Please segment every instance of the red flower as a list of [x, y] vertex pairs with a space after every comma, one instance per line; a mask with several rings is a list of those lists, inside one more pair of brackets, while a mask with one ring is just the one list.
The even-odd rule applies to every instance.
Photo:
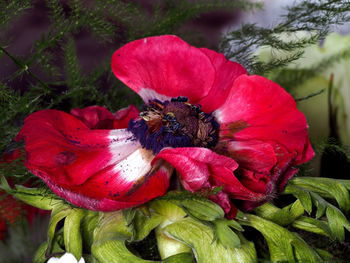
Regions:
[[[45, 214], [46, 211], [38, 209], [32, 206], [26, 204], [16, 199], [10, 195], [5, 196], [7, 192], [3, 191], [0, 191], [0, 241], [3, 237], [3, 233], [7, 230], [7, 225], [17, 223], [25, 217], [31, 224], [35, 214]], [[10, 152], [3, 155], [0, 160], [0, 164], [6, 163], [10, 163], [19, 158], [23, 156], [23, 151], [17, 149], [11, 152]], [[13, 185], [11, 182], [10, 180], [10, 184]]]
[[18, 136], [25, 139], [27, 158], [26, 167], [44, 180], [54, 192], [76, 205], [96, 210], [106, 211], [135, 206], [164, 194], [168, 187], [170, 177], [174, 168], [186, 190], [195, 191], [222, 185], [223, 191], [211, 198], [220, 204], [231, 218], [235, 210], [231, 202], [236, 199], [243, 200], [240, 206], [244, 209], [250, 209], [268, 200], [276, 193], [280, 192], [285, 184], [298, 170], [293, 167], [311, 159], [314, 154], [309, 142], [305, 117], [297, 108], [293, 98], [278, 85], [261, 76], [248, 76], [244, 68], [237, 63], [227, 60], [223, 55], [207, 49], [192, 47], [175, 36], [161, 36], [137, 40], [126, 45], [115, 52], [112, 59], [112, 68], [115, 75], [143, 98], [146, 104], [137, 118], [131, 109], [120, 118], [99, 107], [71, 111], [71, 115], [63, 112], [51, 110], [40, 111], [29, 116]]

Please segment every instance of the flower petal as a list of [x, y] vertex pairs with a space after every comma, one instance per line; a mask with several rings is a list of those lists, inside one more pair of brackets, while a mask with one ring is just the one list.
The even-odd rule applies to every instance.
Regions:
[[199, 49], [207, 55], [210, 59], [215, 69], [216, 73], [215, 81], [209, 93], [198, 102], [202, 107], [203, 111], [208, 113], [213, 111], [220, 107], [225, 101], [232, 87], [234, 82], [237, 77], [243, 74], [248, 74], [244, 67], [237, 63], [226, 59], [226, 58], [223, 54], [204, 48]]
[[221, 141], [216, 147], [217, 151], [224, 155], [232, 158], [239, 163], [239, 167], [255, 171], [266, 173], [270, 173], [271, 169], [276, 165], [277, 161], [276, 154], [272, 145], [269, 143], [257, 140], [241, 141], [228, 140], [226, 141]]
[[154, 162], [160, 159], [164, 160], [171, 164], [177, 171], [180, 175], [182, 183], [187, 190], [194, 191], [200, 189], [208, 180], [210, 175], [210, 171], [208, 165], [202, 161], [204, 155], [210, 155], [211, 153], [216, 154], [205, 148], [167, 148], [163, 150], [155, 157]]
[[115, 113], [115, 119], [113, 127], [115, 129], [121, 129], [128, 128], [128, 124], [130, 120], [136, 118], [140, 112], [139, 111], [134, 105], [129, 105], [131, 106], [121, 109]]
[[[139, 180], [133, 181], [128, 177], [129, 181], [124, 179], [128, 172], [122, 174], [126, 170], [121, 170], [116, 174], [114, 169], [108, 169], [94, 176], [83, 184], [74, 186], [59, 186], [44, 177], [42, 177], [53, 192], [77, 206], [99, 211], [111, 211], [128, 208], [140, 205], [155, 198], [165, 194], [169, 184], [169, 180], [172, 173], [173, 169], [170, 165], [161, 163], [155, 164], [155, 168], [150, 168], [149, 163], [141, 168], [140, 164], [138, 168], [133, 170], [135, 173], [133, 177], [137, 176]], [[126, 168], [131, 167], [135, 164], [130, 162], [130, 160], [122, 162]], [[150, 169], [145, 171], [148, 166]], [[131, 160], [136, 158], [134, 156]]]
[[248, 200], [259, 200], [265, 197], [261, 194], [256, 194], [243, 186], [233, 173], [237, 169], [238, 165], [234, 160], [228, 157], [220, 155], [208, 149], [204, 148], [189, 147], [187, 148], [168, 148], [164, 149], [155, 157], [154, 161], [161, 159], [163, 159], [172, 165], [176, 169], [185, 188], [190, 191], [195, 191], [207, 186], [208, 179], [212, 186], [223, 186], [223, 191], [230, 194], [232, 198]]
[[73, 185], [82, 184], [92, 176], [108, 166], [116, 164], [138, 148], [140, 146], [138, 142], [134, 140], [133, 135], [126, 130], [91, 130], [82, 122], [71, 115], [63, 112], [52, 110], [44, 110], [32, 114], [26, 118], [22, 129], [15, 139], [25, 139], [25, 149], [27, 154], [26, 167], [35, 174], [39, 172], [52, 181], [59, 184]]
[[86, 126], [92, 129], [113, 129], [113, 124], [114, 118], [113, 114], [104, 107], [96, 106], [88, 106], [90, 107], [82, 108], [76, 108], [72, 109], [70, 113], [78, 119], [82, 121]]
[[176, 36], [169, 35], [150, 37], [134, 41], [127, 44], [114, 53], [112, 59], [112, 69], [114, 73], [118, 78], [142, 97], [145, 102], [154, 99], [158, 99], [163, 101], [172, 97], [184, 96], [188, 98], [191, 103], [195, 103], [208, 94], [215, 80], [215, 70], [208, 56], [199, 49], [191, 46]]
[[137, 108], [133, 105], [128, 106], [130, 107], [124, 108], [113, 114], [104, 107], [96, 106], [92, 106], [81, 109], [79, 108], [72, 109], [70, 113], [78, 119], [82, 121], [86, 126], [92, 129], [123, 129], [128, 127], [128, 122], [132, 119], [138, 116], [139, 112]]
[[222, 125], [220, 134], [221, 138], [230, 138], [238, 141], [257, 140], [276, 143], [283, 146], [291, 153], [296, 153], [294, 164], [300, 164], [309, 160], [313, 157], [314, 153], [310, 145], [308, 137], [306, 120], [304, 116], [297, 108], [294, 99], [284, 90], [277, 84], [261, 76], [254, 76], [240, 75], [236, 80], [224, 105], [215, 111], [215, 116]]

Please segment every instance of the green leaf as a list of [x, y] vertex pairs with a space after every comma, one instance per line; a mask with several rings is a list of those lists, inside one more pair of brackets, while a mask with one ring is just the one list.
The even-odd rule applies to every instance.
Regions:
[[[170, 201], [164, 200], [155, 200], [151, 202], [150, 208], [155, 211], [160, 215], [167, 219], [167, 220], [172, 222], [182, 218], [186, 216], [186, 214], [183, 210], [182, 208]], [[169, 223], [165, 221], [161, 224], [166, 224]]]
[[316, 248], [317, 253], [325, 260], [327, 261], [325, 262], [332, 262], [331, 260], [335, 257], [327, 251], [322, 249], [318, 249]]
[[310, 214], [312, 210], [312, 200], [309, 191], [299, 187], [295, 186], [291, 184], [288, 184], [285, 189], [283, 193], [288, 194], [292, 194], [297, 198], [299, 199], [305, 210], [308, 214]]
[[134, 218], [134, 222], [135, 236], [134, 240], [137, 241], [144, 239], [149, 233], [161, 223], [164, 219], [162, 216], [154, 212], [149, 215], [151, 216], [146, 216], [140, 211], [138, 211], [135, 216]]
[[243, 227], [235, 220], [219, 219], [215, 220], [218, 221], [225, 221], [226, 224], [231, 227], [237, 230], [242, 232], [243, 231], [244, 231]]
[[73, 208], [75, 209], [71, 209], [70, 213], [66, 216], [64, 223], [64, 240], [65, 248], [66, 252], [72, 253], [78, 261], [79, 261], [82, 256], [82, 244], [81, 225], [81, 221], [85, 214], [85, 211], [82, 209]]
[[241, 243], [239, 238], [237, 234], [231, 230], [226, 221], [224, 220], [215, 220], [214, 223], [213, 221], [214, 225], [215, 236], [225, 248], [229, 247], [230, 248], [237, 248], [241, 246]]
[[321, 234], [326, 236], [331, 237], [331, 231], [327, 223], [323, 221], [321, 221], [308, 217], [302, 216], [293, 222], [292, 226], [306, 231], [318, 234]]
[[97, 228], [95, 229], [94, 240], [94, 245], [112, 240], [123, 240], [121, 241], [129, 240], [132, 236], [132, 231], [127, 224], [124, 218], [122, 211], [116, 211], [114, 212], [108, 212], [100, 213], [100, 217], [99, 219]]
[[46, 256], [51, 255], [52, 251], [54, 236], [55, 238], [56, 228], [57, 224], [62, 220], [69, 214], [71, 209], [67, 207], [58, 205], [54, 207], [54, 208], [52, 211], [50, 220], [48, 228], [47, 241], [48, 245], [47, 247]]
[[93, 242], [94, 231], [98, 224], [99, 218], [99, 213], [95, 211], [89, 210], [85, 210], [85, 215], [82, 219], [81, 224], [81, 229], [82, 237], [84, 244], [84, 249], [85, 247], [89, 253]]
[[312, 199], [313, 202], [317, 208], [316, 216], [316, 220], [317, 219], [324, 215], [326, 209], [327, 203], [322, 197], [315, 193], [311, 192], [310, 192]]
[[168, 236], [185, 243], [193, 249], [197, 262], [204, 263], [223, 262], [227, 263], [242, 262], [248, 263], [253, 262], [257, 262], [257, 258], [254, 243], [246, 241], [241, 235], [242, 244], [240, 248], [225, 248], [220, 242], [216, 241], [212, 242], [214, 235], [212, 229], [208, 226], [203, 224], [197, 220], [188, 217], [177, 221], [172, 224], [167, 225], [164, 229], [165, 232]]
[[350, 180], [336, 180], [343, 185], [345, 187], [346, 187], [347, 190], [350, 191]]
[[158, 248], [159, 253], [162, 259], [164, 259], [177, 254], [191, 252], [191, 248], [183, 243], [176, 240], [166, 235], [163, 230], [163, 227], [173, 223], [185, 217], [187, 215], [182, 208], [170, 201], [164, 200], [156, 200], [151, 202], [151, 211], [155, 211], [158, 214], [162, 216], [162, 221], [155, 231], [157, 240]]
[[97, 259], [101, 263], [107, 263], [112, 262], [116, 263], [135, 262], [135, 263], [142, 262], [154, 262], [141, 259], [129, 251], [126, 246], [125, 241], [130, 239], [133, 233], [129, 226], [128, 226], [122, 211], [117, 211], [113, 212], [100, 213], [100, 217], [98, 222], [97, 227], [94, 232], [94, 240], [92, 245], [91, 250], [93, 257]]
[[133, 208], [129, 208], [131, 209], [126, 209], [122, 210], [123, 216], [127, 226], [132, 233], [132, 235], [129, 240], [130, 242], [134, 241], [135, 237], [135, 231], [133, 221], [137, 211], [137, 209]]
[[129, 262], [135, 263], [139, 263], [156, 262], [154, 261], [144, 260], [138, 257], [132, 253], [127, 249], [123, 240], [109, 240], [107, 241], [94, 243], [91, 248], [93, 257], [97, 259], [99, 263], [124, 263]]
[[169, 257], [163, 260], [165, 261], [162, 262], [167, 263], [195, 263], [195, 260], [192, 253], [181, 253]]
[[239, 222], [243, 225], [251, 226], [263, 234], [268, 244], [270, 253], [271, 260], [274, 262], [278, 261], [299, 262], [314, 262], [318, 263], [322, 260], [318, 254], [302, 239], [296, 234], [289, 231], [285, 228], [278, 225], [270, 221], [254, 215], [246, 214], [246, 220], [242, 220]]
[[347, 213], [350, 211], [350, 196], [348, 190], [344, 185], [344, 180], [343, 184], [335, 179], [328, 178], [312, 177], [298, 177], [291, 180], [291, 184], [313, 191], [324, 197], [330, 197], [335, 198], [340, 208]]
[[281, 209], [277, 207], [270, 203], [267, 203], [254, 209], [255, 214], [256, 214], [261, 217], [267, 219], [280, 225], [285, 226], [290, 224], [296, 219], [302, 215], [304, 214], [304, 208], [301, 204], [300, 200], [298, 198], [294, 203], [285, 207]]
[[6, 192], [8, 193], [12, 191], [12, 190], [4, 176], [1, 176], [0, 179], [1, 183], [0, 185], [0, 189], [2, 189]]
[[173, 238], [166, 234], [163, 229], [159, 226], [160, 227], [157, 227], [155, 232], [156, 234], [158, 249], [160, 255], [162, 259], [165, 259], [171, 257], [171, 256], [183, 253], [191, 253], [191, 249], [188, 245]]
[[329, 226], [332, 232], [333, 237], [338, 239], [340, 241], [344, 241], [345, 237], [344, 228], [346, 228], [349, 232], [350, 230], [350, 224], [344, 215], [339, 209], [332, 205], [328, 203], [327, 202], [326, 214], [329, 224]]
[[47, 250], [47, 246], [48, 246], [47, 242], [45, 242], [41, 244], [35, 253], [35, 254], [33, 258], [33, 263], [45, 263], [47, 260], [46, 256], [45, 258], [45, 253]]
[[[47, 262], [46, 252], [48, 248], [48, 244], [49, 243], [45, 242], [41, 244], [35, 253], [33, 257], [33, 263], [43, 263]], [[60, 253], [64, 254], [65, 252], [58, 244], [57, 242], [54, 242], [51, 250], [53, 254]]]
[[5, 178], [1, 175], [1, 181], [0, 188], [4, 190], [16, 198], [32, 206], [45, 210], [52, 210], [55, 205], [62, 204], [65, 202], [53, 194], [49, 192], [45, 189], [35, 188], [29, 188], [19, 185], [17, 185], [12, 189], [7, 182]]
[[129, 209], [125, 209], [121, 211], [123, 211], [123, 215], [126, 222], [128, 226], [131, 225], [136, 214], [137, 210], [138, 209], [131, 208]]
[[223, 218], [225, 214], [223, 210], [220, 206], [209, 200], [204, 200], [189, 199], [181, 201], [179, 205], [185, 210], [185, 212], [192, 216], [201, 220], [208, 221], [212, 221], [219, 218]]

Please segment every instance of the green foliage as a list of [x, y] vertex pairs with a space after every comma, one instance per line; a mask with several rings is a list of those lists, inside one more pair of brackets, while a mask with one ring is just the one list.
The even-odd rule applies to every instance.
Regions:
[[30, 0], [13, 0], [11, 1], [1, 1], [0, 4], [0, 27], [1, 31], [3, 31], [2, 29], [16, 18], [21, 15], [24, 11], [30, 8], [31, 6]]
[[[9, 0], [0, 2], [0, 28], [3, 36], [0, 42], [0, 64], [3, 57], [9, 57], [18, 69], [10, 75], [0, 80], [0, 153], [15, 148], [15, 144], [8, 148], [12, 140], [21, 127], [21, 123], [26, 116], [37, 110], [53, 108], [68, 111], [75, 107], [84, 107], [92, 105], [106, 106], [110, 111], [115, 111], [132, 103], [140, 105], [142, 101], [112, 75], [110, 68], [110, 59], [113, 52], [122, 45], [130, 41], [147, 36], [166, 34], [188, 35], [194, 42], [193, 31], [190, 35], [183, 32], [182, 26], [186, 23], [209, 11], [222, 10], [234, 10], [238, 8], [249, 10], [261, 5], [244, 1], [229, 1], [181, 0], [153, 1], [150, 10], [134, 2], [118, 0], [109, 0], [105, 1], [95, 0], [90, 3], [80, 0], [66, 2], [62, 1], [46, 0], [47, 16], [50, 22], [47, 32], [43, 32], [38, 40], [35, 40], [29, 54], [24, 57], [20, 57], [8, 51], [11, 44], [10, 32], [12, 24], [16, 18], [25, 12], [30, 13], [35, 4], [30, 1]], [[90, 72], [83, 72], [77, 53], [76, 36], [82, 32], [86, 32], [94, 37], [101, 49], [106, 50], [106, 56], [103, 61], [99, 61]], [[15, 80], [24, 83], [20, 92], [7, 85]], [[63, 66], [60, 65], [59, 61], [63, 61]], [[24, 76], [28, 81], [23, 82]]]
[[[349, 215], [350, 203], [349, 195], [350, 185], [349, 180], [340, 180], [328, 178], [312, 177], [301, 177], [290, 180], [283, 193], [284, 194], [292, 194], [298, 199], [292, 203], [282, 208], [279, 208], [271, 203], [265, 204], [255, 209], [252, 214], [244, 214], [240, 213], [237, 215], [238, 223], [244, 226], [251, 226], [261, 233], [266, 241], [269, 248], [269, 257], [272, 262], [322, 262], [332, 257], [329, 253], [311, 246], [298, 234], [301, 230], [318, 235], [326, 236], [329, 240], [344, 242], [345, 236], [345, 229], [350, 232], [350, 224], [345, 215]], [[334, 199], [340, 207], [338, 208], [334, 203]]]
[[[227, 57], [231, 58], [245, 66], [249, 72], [256, 74], [265, 74], [274, 69], [280, 69], [292, 62], [301, 57], [303, 53], [302, 49], [323, 39], [329, 32], [331, 25], [339, 25], [350, 20], [348, 12], [350, 5], [349, 1], [335, 0], [310, 1], [306, 0], [286, 8], [287, 13], [281, 16], [281, 20], [278, 24], [271, 28], [264, 28], [254, 24], [245, 24], [238, 30], [230, 32], [224, 37], [220, 49], [225, 53]], [[283, 51], [288, 51], [289, 55], [284, 58], [275, 58], [267, 63], [260, 62], [253, 54], [256, 47], [268, 46]], [[282, 41], [281, 36], [291, 35], [300, 31], [306, 31], [307, 37], [293, 39], [288, 41]]]
[[[255, 215], [237, 214], [238, 221], [226, 220], [222, 208], [206, 199], [222, 189], [217, 189], [199, 194], [171, 192], [155, 201], [146, 208], [130, 209], [120, 213], [101, 213], [84, 211], [72, 207], [43, 187], [30, 189], [18, 186], [11, 189], [4, 178], [0, 187], [20, 199], [44, 209], [53, 209], [48, 231], [48, 239], [37, 251], [34, 262], [45, 262], [48, 255], [70, 251], [78, 257], [93, 254], [92, 262], [125, 262], [125, 257], [134, 262], [153, 262], [142, 259], [128, 249], [133, 243], [142, 241], [153, 232], [161, 233], [186, 247], [179, 254], [165, 258], [164, 262], [194, 262], [194, 255], [190, 250], [195, 250], [198, 262], [227, 262], [227, 256], [233, 262], [239, 262], [244, 258], [249, 262], [256, 262], [256, 251], [253, 243], [246, 240], [242, 232], [245, 226], [250, 226], [261, 232], [267, 241], [272, 261], [307, 262], [318, 262], [329, 254], [313, 248], [291, 229], [299, 229], [341, 241], [345, 239], [345, 229], [350, 230], [350, 225], [346, 217], [350, 208], [349, 181], [324, 178], [303, 178], [293, 179], [286, 188], [284, 194], [293, 194], [298, 200], [282, 208], [269, 203], [254, 210]], [[85, 1], [81, 0], [63, 1], [45, 0], [50, 27], [32, 45], [30, 53], [25, 56], [10, 53], [12, 40], [9, 33], [11, 25], [22, 13], [30, 12], [33, 0], [10, 0], [0, 2], [0, 28], [3, 36], [0, 40], [0, 64], [5, 57], [17, 66], [16, 71], [0, 80], [0, 153], [20, 147], [13, 140], [25, 117], [34, 111], [53, 108], [69, 112], [71, 108], [95, 105], [105, 106], [113, 112], [132, 103], [140, 105], [142, 101], [112, 75], [110, 68], [110, 57], [117, 48], [130, 41], [148, 36], [166, 34], [176, 34], [192, 43], [203, 46], [199, 32], [186, 32], [183, 25], [209, 11], [242, 9], [246, 11], [262, 6], [248, 1], [180, 0], [153, 1], [149, 10], [133, 1], [113, 0]], [[289, 90], [311, 78], [340, 60], [350, 56], [350, 49], [332, 56], [307, 69], [288, 69], [284, 67], [302, 56], [302, 49], [323, 39], [328, 33], [331, 25], [349, 22], [348, 12], [350, 5], [348, 1], [337, 0], [305, 1], [287, 8], [288, 13], [281, 18], [281, 22], [272, 28], [264, 28], [250, 24], [226, 35], [220, 48], [230, 58], [241, 63], [252, 73], [265, 74]], [[76, 41], [77, 35], [82, 32], [91, 35], [101, 48], [106, 50], [106, 56], [103, 61], [98, 61], [90, 71], [84, 71], [79, 60], [79, 51]], [[254, 49], [262, 46], [269, 46], [287, 53], [286, 57], [276, 57], [267, 63], [258, 61], [256, 56], [251, 56]], [[24, 171], [20, 159], [10, 164], [1, 165], [1, 174], [5, 176], [30, 177], [29, 173]], [[293, 34], [301, 30], [307, 32], [307, 37], [286, 41], [281, 40], [281, 34]], [[26, 84], [19, 90], [12, 89], [11, 84], [14, 80]], [[334, 145], [334, 150], [344, 152], [339, 145]], [[9, 241], [12, 245], [22, 241]]]
[[[337, 63], [343, 60], [350, 58], [350, 48], [349, 48], [323, 59], [319, 62], [313, 64], [310, 68], [306, 69], [302, 69], [295, 68], [297, 69], [283, 68], [277, 68], [268, 74], [269, 78], [280, 85], [285, 89], [290, 92], [297, 87], [301, 85], [310, 79], [325, 71], [325, 70], [330, 68]], [[320, 91], [303, 98], [296, 98], [297, 101], [309, 99], [310, 97], [315, 96], [319, 94], [325, 90], [320, 90]]]
[[[344, 228], [350, 232], [350, 224], [345, 215], [349, 215], [350, 205], [350, 200], [349, 191], [346, 187], [348, 183], [347, 181], [339, 181], [335, 179], [325, 178], [314, 178], [302, 177], [291, 180], [286, 188], [284, 193], [288, 194], [292, 194], [301, 201], [305, 210], [310, 214], [312, 210], [312, 205], [316, 206], [317, 210], [315, 217], [320, 218], [325, 214], [328, 222], [322, 221], [330, 229], [326, 231], [323, 227], [323, 235], [329, 233], [329, 236], [340, 241], [344, 241], [345, 235]], [[339, 206], [340, 210], [330, 202], [325, 200], [324, 198], [331, 199], [335, 199]], [[306, 230], [304, 225], [299, 225], [297, 221], [296, 226]], [[309, 224], [317, 226], [316, 221], [310, 222], [309, 220]], [[311, 232], [315, 231], [310, 227]], [[318, 228], [322, 228], [318, 224]], [[305, 223], [305, 219], [304, 221], [301, 223]]]

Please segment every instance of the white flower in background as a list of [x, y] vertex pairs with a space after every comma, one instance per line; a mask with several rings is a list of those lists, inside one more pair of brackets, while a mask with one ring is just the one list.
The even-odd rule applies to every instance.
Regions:
[[78, 262], [74, 255], [70, 253], [65, 253], [61, 258], [57, 258], [53, 257], [49, 259], [47, 263], [85, 263], [85, 261], [82, 257]]

